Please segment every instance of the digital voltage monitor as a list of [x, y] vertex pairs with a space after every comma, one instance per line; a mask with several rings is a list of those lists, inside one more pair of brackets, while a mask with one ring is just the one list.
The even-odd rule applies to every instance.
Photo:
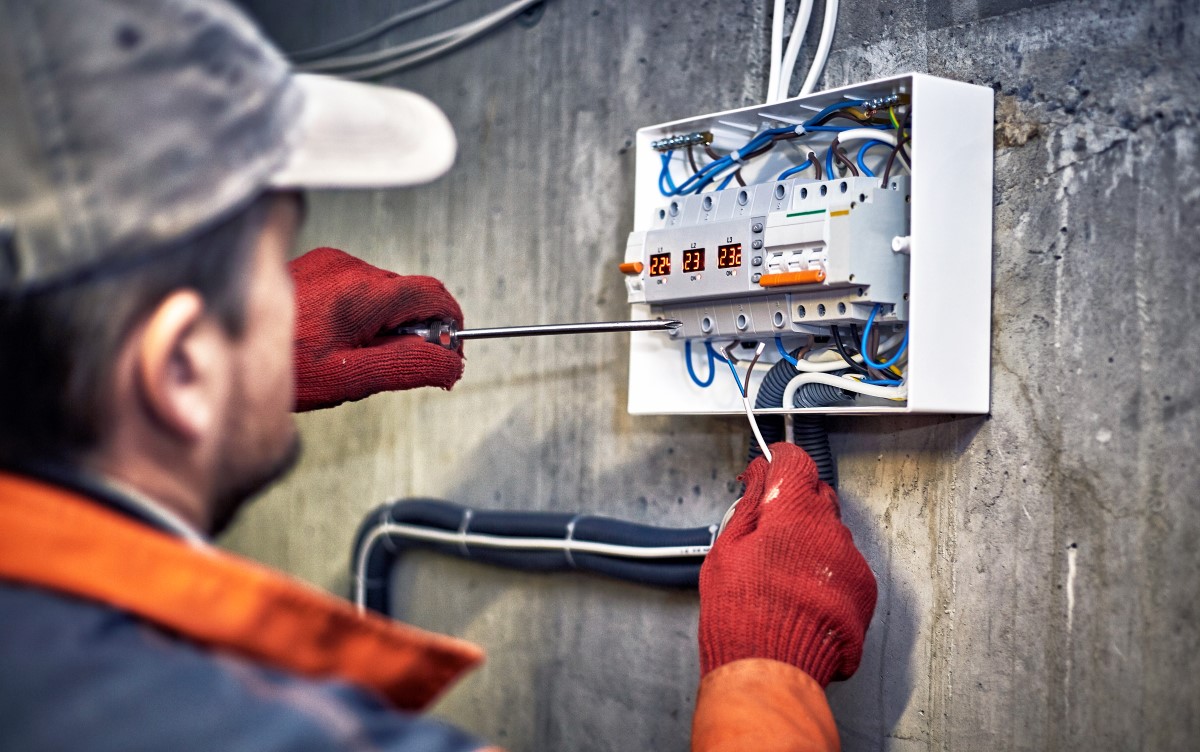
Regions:
[[718, 268], [721, 269], [740, 267], [742, 262], [741, 243], [736, 244], [722, 245], [718, 247]]
[[668, 275], [671, 270], [671, 253], [650, 254], [649, 261], [649, 276], [654, 277]]

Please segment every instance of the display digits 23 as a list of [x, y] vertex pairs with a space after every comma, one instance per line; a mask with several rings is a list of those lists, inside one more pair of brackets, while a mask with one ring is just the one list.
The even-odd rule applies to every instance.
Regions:
[[705, 266], [705, 249], [701, 248], [699, 249], [687, 249], [682, 252], [682, 271], [685, 273], [699, 272], [704, 270]]

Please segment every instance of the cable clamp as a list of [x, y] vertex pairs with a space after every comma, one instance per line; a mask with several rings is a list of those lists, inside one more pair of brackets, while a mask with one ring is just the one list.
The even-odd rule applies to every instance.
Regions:
[[744, 165], [746, 161], [741, 154], [739, 150], [733, 150], [727, 155], [730, 160], [740, 165]]
[[467, 507], [464, 511], [462, 520], [458, 530], [459, 540], [459, 547], [462, 554], [465, 558], [470, 558], [470, 552], [466, 541], [470, 522], [473, 516], [473, 510]]
[[[390, 525], [399, 524], [392, 516], [392, 505], [387, 505], [381, 511], [381, 520], [379, 524], [380, 527]], [[381, 537], [382, 545], [394, 554], [398, 552], [398, 548], [391, 542], [392, 535], [383, 535]]]
[[564, 550], [565, 558], [569, 566], [573, 569], [578, 568], [573, 558], [571, 548], [576, 524], [584, 515], [580, 513], [570, 520], [566, 527], [566, 533]]
[[794, 129], [794, 133], [798, 136], [802, 136], [806, 134], [807, 130], [803, 124], [797, 124]]

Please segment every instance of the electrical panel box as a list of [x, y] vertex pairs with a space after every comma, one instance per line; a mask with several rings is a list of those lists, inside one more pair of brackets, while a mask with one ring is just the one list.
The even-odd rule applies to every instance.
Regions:
[[[849, 366], [842, 340], [872, 344], [895, 356], [886, 372], [858, 366], [861, 382], [893, 385], [833, 406], [767, 408], [760, 412], [896, 413], [987, 413], [989, 405], [993, 90], [921, 74], [908, 74], [789, 100], [643, 128], [638, 130], [634, 225], [621, 266], [635, 318], [676, 318], [682, 325], [671, 334], [632, 334], [628, 409], [635, 414], [740, 414], [742, 395], [715, 350], [749, 353], [761, 342], [769, 345], [747, 388], [752, 398], [769, 366], [790, 350], [822, 355], [810, 368], [827, 372], [832, 361]], [[727, 164], [721, 184], [704, 169]], [[866, 351], [849, 357], [878, 366]], [[857, 139], [850, 150], [834, 139]], [[838, 112], [847, 108], [861, 124]]]

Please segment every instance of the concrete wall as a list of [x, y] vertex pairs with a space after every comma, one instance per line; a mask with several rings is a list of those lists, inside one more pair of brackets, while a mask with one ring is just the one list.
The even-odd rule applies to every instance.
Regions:
[[[879, 604], [859, 673], [828, 691], [846, 749], [1186, 749], [1200, 736], [1200, 625], [1199, 329], [1200, 163], [1196, 130], [1200, 77], [1200, 3], [1187, 1], [848, 0], [824, 82], [834, 86], [914, 69], [996, 88], [993, 409], [990, 418], [842, 418], [833, 423], [845, 516], [880, 581]], [[636, 126], [759, 101], [765, 88], [766, 2], [554, 0], [533, 28], [512, 27], [451, 57], [393, 80], [433, 97], [457, 125], [462, 147], [453, 173], [430, 187], [384, 194], [314, 196], [303, 244], [340, 246], [382, 266], [445, 278], [474, 325], [618, 318], [627, 313], [617, 265], [631, 221], [632, 134]], [[472, 344], [465, 379], [452, 391], [385, 395], [299, 419], [308, 451], [297, 473], [245, 515], [226, 545], [344, 594], [352, 532], [365, 511], [386, 499], [425, 494], [490, 508], [593, 511], [650, 523], [689, 527], [717, 520], [734, 495], [748, 437], [742, 420], [626, 416], [626, 343], [614, 337]], [[697, 671], [695, 594], [661, 592], [584, 576], [527, 576], [422, 554], [400, 566], [405, 617], [485, 644], [491, 661], [439, 704], [438, 713], [515, 750], [685, 750]], [[252, 8], [283, 46], [300, 47], [356, 30], [406, 3], [395, 1], [257, 0]], [[462, 21], [497, 3], [456, 4], [441, 17]]]

